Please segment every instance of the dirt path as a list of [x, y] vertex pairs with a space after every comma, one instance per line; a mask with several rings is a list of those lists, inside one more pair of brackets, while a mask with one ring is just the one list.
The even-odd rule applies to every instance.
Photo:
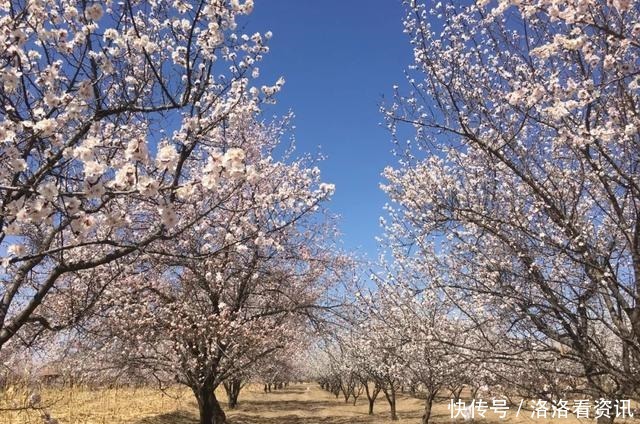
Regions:
[[[257, 387], [241, 391], [239, 408], [232, 411], [225, 409], [228, 417], [229, 424], [357, 424], [367, 423], [380, 424], [393, 423], [389, 418], [388, 405], [385, 399], [381, 394], [375, 406], [375, 415], [369, 417], [366, 396], [359, 397], [355, 407], [351, 401], [346, 405], [342, 398], [337, 399], [328, 393], [321, 390], [315, 383], [304, 383], [266, 394]], [[135, 424], [196, 424], [195, 405], [189, 402], [185, 409], [181, 409], [175, 412], [142, 419]], [[398, 414], [402, 420], [394, 422], [403, 424], [414, 423], [419, 423], [421, 414], [421, 404], [419, 400], [402, 397], [398, 403]]]
[[[247, 393], [238, 410], [230, 412], [229, 416], [231, 424], [309, 424], [318, 423], [331, 424], [390, 423], [387, 402], [381, 394], [376, 405], [374, 416], [368, 416], [366, 396], [360, 397], [355, 406], [350, 401], [347, 405], [342, 398], [337, 399], [332, 395], [319, 389], [316, 384], [309, 383], [291, 386], [285, 389], [266, 394], [262, 393]], [[403, 397], [399, 402], [398, 414], [401, 418], [400, 423], [418, 423], [421, 413], [421, 401]]]

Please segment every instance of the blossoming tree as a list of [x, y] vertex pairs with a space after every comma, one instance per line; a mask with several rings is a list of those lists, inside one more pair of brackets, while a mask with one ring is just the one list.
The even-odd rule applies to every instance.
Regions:
[[[247, 130], [262, 102], [269, 101], [282, 85], [251, 87], [251, 78], [259, 75], [257, 64], [268, 50], [266, 40], [270, 34], [249, 36], [238, 33], [237, 18], [252, 11], [252, 1], [223, 0], [134, 2], [84, 2], [63, 0], [39, 2], [8, 1], [0, 3], [0, 349], [19, 332], [28, 328], [31, 336], [44, 329], [67, 327], [95, 303], [103, 289], [136, 266], [135, 261], [145, 251], [183, 234], [219, 207], [237, 188], [238, 182], [246, 178], [245, 151], [252, 146], [227, 144], [226, 134]], [[48, 295], [70, 289], [88, 294], [83, 305], [76, 296], [75, 314], [55, 323], [46, 318]]]
[[[637, 395], [640, 360], [640, 222], [638, 76], [640, 17], [636, 1], [566, 1], [519, 0], [439, 3], [433, 6], [407, 0], [406, 32], [410, 34], [415, 60], [409, 72], [409, 93], [396, 92], [396, 102], [385, 111], [391, 129], [399, 141], [412, 129], [414, 142], [405, 147], [397, 143], [405, 158], [396, 169], [386, 169], [386, 191], [395, 203], [388, 230], [395, 235], [396, 245], [422, 259], [422, 264], [441, 276], [434, 284], [451, 289], [451, 299], [473, 299], [463, 307], [469, 318], [495, 331], [515, 352], [523, 349], [540, 358], [549, 354], [569, 367], [554, 361], [540, 361], [538, 374], [574, 380], [573, 392], [613, 398]], [[534, 394], [544, 397], [543, 383]], [[516, 367], [525, 367], [532, 362], [523, 360]]]
[[[323, 297], [339, 276], [346, 261], [332, 243], [334, 228], [318, 206], [332, 194], [332, 186], [319, 182], [319, 171], [304, 159], [288, 163], [273, 160], [270, 154], [281, 133], [280, 126], [256, 124], [249, 132], [226, 133], [227, 141], [245, 141], [259, 149], [243, 149], [246, 155], [242, 160], [251, 169], [237, 170], [241, 162], [231, 166], [231, 172], [243, 172], [247, 176], [222, 206], [168, 243], [149, 249], [127, 278], [111, 284], [96, 305], [98, 312], [88, 336], [97, 355], [104, 355], [107, 361], [135, 369], [149, 370], [159, 381], [170, 383], [175, 381], [192, 389], [198, 402], [201, 424], [225, 423], [225, 416], [215, 395], [215, 389], [224, 383], [239, 385], [239, 379], [259, 369], [287, 348], [290, 353], [296, 345], [305, 346], [308, 321], [316, 309], [320, 311]], [[208, 162], [209, 167], [223, 166], [223, 155]]]

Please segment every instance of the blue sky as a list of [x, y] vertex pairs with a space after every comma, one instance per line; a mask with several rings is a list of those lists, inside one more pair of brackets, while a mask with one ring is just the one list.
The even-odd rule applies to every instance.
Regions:
[[287, 81], [278, 98], [278, 105], [266, 110], [267, 114], [283, 113], [291, 109], [295, 114], [295, 135], [298, 152], [317, 152], [319, 148], [328, 157], [321, 165], [324, 180], [336, 184], [336, 193], [330, 205], [331, 211], [341, 216], [340, 226], [345, 247], [366, 254], [372, 259], [376, 257], [377, 247], [374, 237], [380, 234], [379, 221], [386, 198], [379, 188], [380, 174], [385, 165], [394, 163], [389, 132], [380, 124], [382, 116], [378, 109], [384, 97], [389, 98], [394, 83], [404, 83], [404, 72], [412, 57], [407, 35], [402, 32], [403, 7], [399, 0], [256, 0], [254, 11], [246, 21], [246, 32], [271, 30], [274, 35], [270, 42], [271, 51], [261, 66], [262, 76], [273, 80], [282, 75]]

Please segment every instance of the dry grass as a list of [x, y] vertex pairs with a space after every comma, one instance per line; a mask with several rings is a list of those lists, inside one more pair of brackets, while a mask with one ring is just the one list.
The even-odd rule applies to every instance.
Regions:
[[[127, 388], [94, 390], [76, 388], [61, 390], [47, 389], [42, 394], [53, 416], [62, 424], [197, 424], [197, 407], [190, 391], [182, 388], [174, 388], [165, 393], [149, 388]], [[313, 383], [290, 386], [286, 389], [266, 394], [257, 386], [246, 387], [240, 395], [240, 407], [236, 410], [227, 412], [230, 424], [377, 424], [390, 423], [387, 403], [382, 394], [376, 403], [374, 417], [368, 416], [366, 396], [359, 398], [356, 407], [321, 390]], [[422, 400], [401, 396], [398, 401], [399, 424], [419, 423], [423, 405]], [[490, 423], [504, 422], [522, 424], [564, 423], [573, 424], [592, 422], [591, 420], [564, 419], [548, 420], [530, 418], [531, 412], [523, 412], [519, 418], [515, 418], [515, 410], [511, 410], [505, 421], [496, 418], [480, 421]], [[40, 412], [31, 410], [19, 412], [0, 412], [0, 424], [16, 424], [41, 423]], [[432, 417], [434, 423], [451, 423], [447, 403], [443, 402], [436, 404]], [[26, 397], [28, 393], [13, 392], [13, 398]], [[217, 397], [225, 399], [221, 391]]]

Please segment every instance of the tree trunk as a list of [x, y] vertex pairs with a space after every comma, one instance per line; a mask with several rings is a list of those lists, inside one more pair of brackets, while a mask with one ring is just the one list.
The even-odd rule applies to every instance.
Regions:
[[[461, 387], [451, 389], [451, 394], [454, 401], [455, 402], [459, 401], [460, 399], [461, 393], [464, 387], [465, 386], [461, 386]], [[473, 398], [475, 398], [476, 392], [473, 392], [472, 395]]]
[[425, 409], [422, 418], [422, 424], [428, 424], [431, 416], [432, 409], [433, 403], [435, 396], [434, 394], [429, 393], [425, 401]]
[[374, 405], [377, 397], [380, 391], [380, 388], [376, 383], [371, 391], [369, 388], [368, 383], [367, 381], [363, 381], [363, 383], [368, 401], [369, 407], [368, 412], [369, 416], [374, 414]]
[[348, 387], [341, 386], [341, 391], [342, 391], [345, 402], [346, 403], [348, 403], [350, 398], [351, 394]]
[[415, 384], [411, 384], [409, 388], [409, 392], [411, 396], [415, 397], [416, 393], [416, 386]]
[[396, 392], [394, 387], [392, 386], [390, 390], [384, 390], [384, 393], [390, 407], [390, 417], [392, 421], [397, 421], [398, 419], [397, 413], [396, 410]]
[[226, 417], [215, 396], [215, 388], [210, 386], [194, 389], [193, 390], [196, 397], [199, 408], [200, 424], [226, 424]]
[[471, 396], [472, 400], [475, 399], [476, 399], [477, 394], [480, 388], [479, 386], [477, 387], [473, 387], [471, 390]]
[[358, 390], [360, 390], [358, 394], [356, 396], [355, 390], [353, 393], [352, 391], [353, 402], [353, 406], [355, 406], [357, 402], [357, 400], [361, 395], [362, 394], [361, 389]]
[[223, 383], [227, 395], [228, 401], [228, 405], [230, 409], [234, 409], [237, 407], [239, 394], [242, 388], [242, 380], [235, 378], [230, 380]]

